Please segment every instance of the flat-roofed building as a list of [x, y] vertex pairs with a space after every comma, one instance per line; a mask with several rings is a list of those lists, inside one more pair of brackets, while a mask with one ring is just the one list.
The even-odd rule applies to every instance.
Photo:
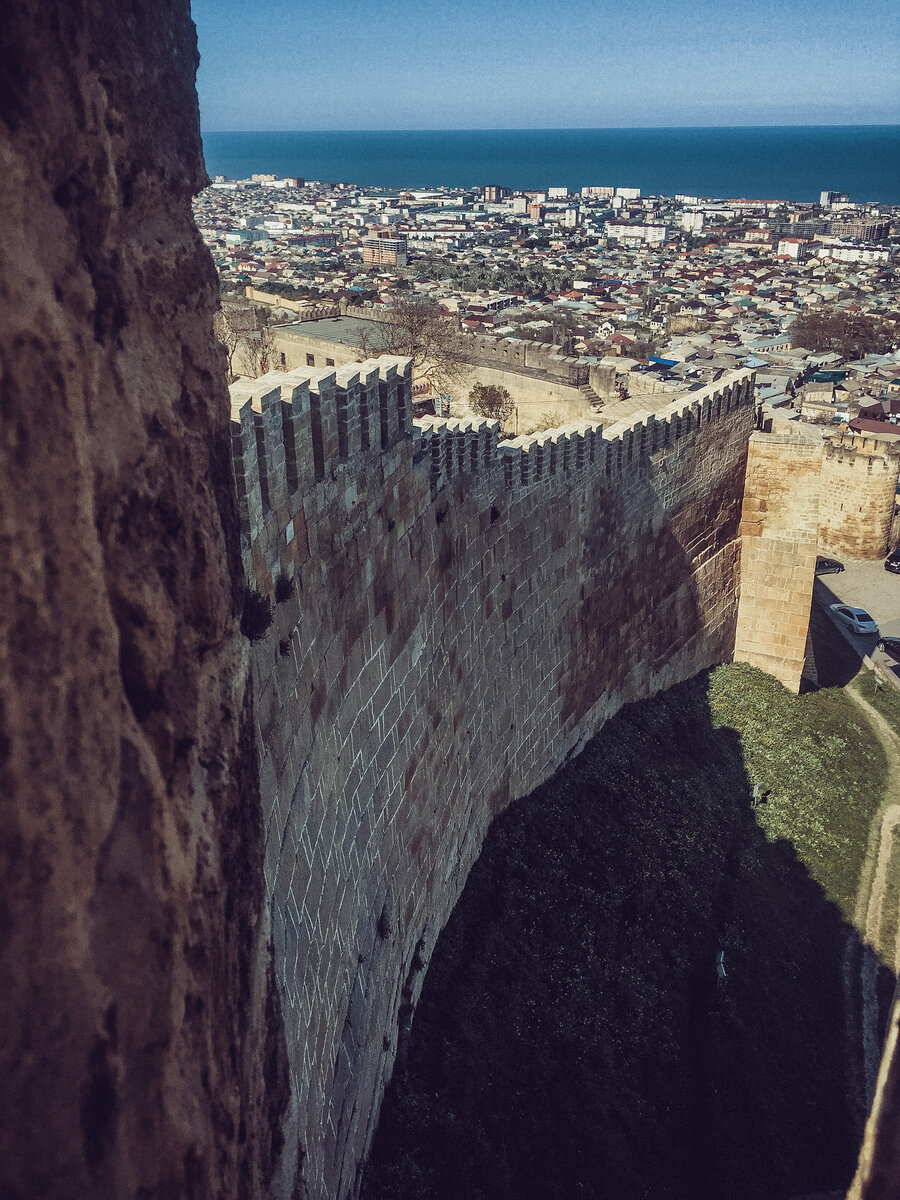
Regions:
[[407, 265], [408, 244], [406, 238], [397, 235], [393, 230], [380, 227], [372, 227], [368, 236], [363, 239], [362, 245], [363, 261], [368, 264], [381, 265], [403, 266]]
[[860, 220], [837, 221], [832, 222], [830, 231], [833, 236], [842, 237], [848, 237], [860, 242], [879, 242], [885, 240], [890, 236], [891, 222], [886, 220]]

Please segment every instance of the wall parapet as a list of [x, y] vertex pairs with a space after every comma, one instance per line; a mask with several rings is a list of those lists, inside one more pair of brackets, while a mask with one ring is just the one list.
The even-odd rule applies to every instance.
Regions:
[[525, 491], [546, 480], [588, 471], [610, 480], [631, 467], [637, 459], [672, 445], [753, 398], [753, 372], [735, 372], [700, 392], [678, 397], [655, 414], [605, 427], [598, 421], [582, 421], [502, 442], [499, 422], [474, 418], [412, 417], [412, 374], [410, 358], [382, 356], [334, 368], [303, 367], [238, 381], [231, 386], [232, 453], [245, 547], [258, 538], [268, 515], [283, 509], [289, 496], [304, 493], [331, 474], [339, 464], [349, 465], [361, 454], [387, 452], [401, 440], [411, 439], [415, 465], [425, 462], [432, 490], [460, 476], [500, 473], [506, 490]]
[[232, 451], [242, 536], [246, 545], [260, 536], [266, 516], [283, 508], [290, 495], [307, 492], [316, 482], [324, 480], [339, 462], [349, 462], [362, 453], [384, 451], [412, 432], [411, 359], [383, 356], [336, 368], [298, 368], [288, 372], [271, 372], [257, 379], [240, 380], [230, 387]]

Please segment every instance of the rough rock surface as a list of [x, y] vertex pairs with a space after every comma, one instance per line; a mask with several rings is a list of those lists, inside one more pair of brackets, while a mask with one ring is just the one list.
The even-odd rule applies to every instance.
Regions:
[[258, 786], [245, 641], [236, 633], [240, 565], [229, 459], [223, 361], [212, 336], [215, 272], [191, 219], [190, 198], [204, 182], [194, 78], [198, 52], [186, 0], [10, 0], [0, 16], [0, 604], [0, 978], [4, 1031], [0, 1049], [0, 1192], [5, 1198], [262, 1196], [281, 1150], [277, 1131], [286, 1093], [283, 1041], [263, 907]]

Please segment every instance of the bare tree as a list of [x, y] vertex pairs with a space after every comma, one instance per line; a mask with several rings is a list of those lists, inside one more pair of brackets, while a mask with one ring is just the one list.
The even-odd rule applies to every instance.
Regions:
[[266, 309], [244, 302], [223, 298], [221, 308], [214, 316], [214, 331], [226, 350], [228, 383], [241, 376], [257, 377], [272, 368], [274, 360], [271, 336], [267, 328], [272, 314]]
[[829, 351], [839, 353], [846, 361], [872, 353], [887, 353], [892, 347], [892, 338], [888, 327], [877, 317], [861, 313], [857, 314], [843, 312], [833, 308], [822, 307], [807, 310], [797, 316], [789, 331], [793, 346], [800, 346], [814, 352]]
[[530, 433], [538, 433], [557, 428], [566, 423], [566, 416], [560, 409], [548, 409], [542, 411], [536, 419], [531, 423]]
[[214, 331], [216, 336], [225, 348], [227, 365], [226, 373], [228, 384], [233, 383], [236, 377], [235, 362], [239, 347], [239, 336], [226, 315], [224, 308], [220, 308], [214, 315]]
[[413, 374], [417, 381], [427, 380], [435, 392], [447, 391], [464, 383], [473, 360], [472, 350], [453, 319], [448, 318], [437, 302], [414, 293], [403, 292], [396, 295], [391, 308], [378, 318], [368, 323], [372, 328], [363, 329], [359, 337], [360, 348], [367, 357], [375, 357], [384, 354], [408, 357], [413, 360]]

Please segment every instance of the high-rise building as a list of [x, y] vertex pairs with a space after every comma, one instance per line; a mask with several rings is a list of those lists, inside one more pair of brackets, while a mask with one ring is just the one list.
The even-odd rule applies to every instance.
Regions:
[[819, 203], [821, 207], [830, 207], [836, 203], [843, 203], [848, 201], [849, 195], [845, 193], [827, 190], [821, 192]]
[[830, 231], [834, 236], [851, 238], [858, 241], [867, 242], [877, 242], [885, 240], [890, 236], [891, 222], [886, 220], [848, 220], [832, 222]]
[[363, 261], [368, 264], [377, 265], [406, 266], [408, 259], [408, 248], [407, 239], [396, 234], [392, 229], [381, 226], [372, 226], [369, 231], [369, 235], [363, 239], [362, 246]]

